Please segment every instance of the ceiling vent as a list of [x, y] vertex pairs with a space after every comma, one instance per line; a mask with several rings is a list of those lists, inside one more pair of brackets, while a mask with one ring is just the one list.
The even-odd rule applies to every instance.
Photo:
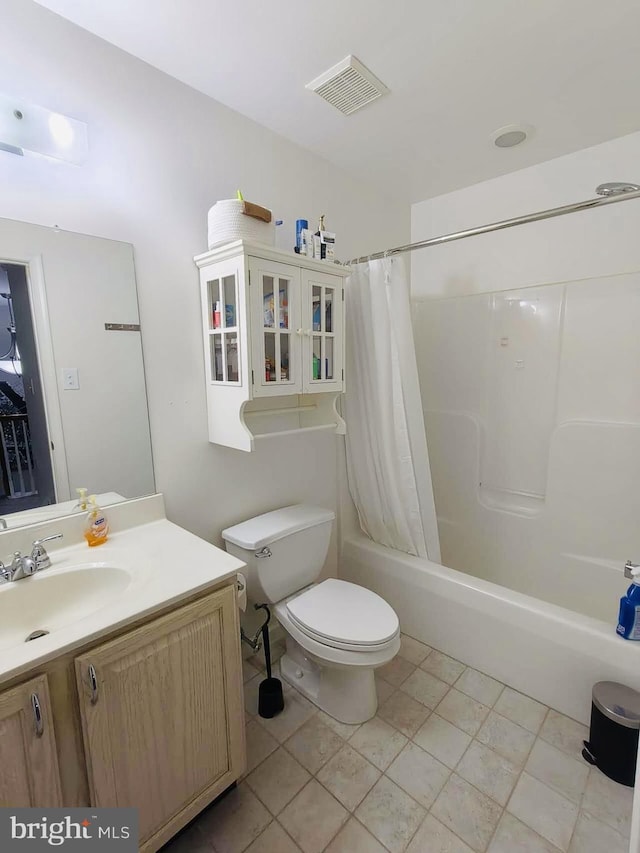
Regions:
[[356, 58], [350, 55], [309, 83], [306, 88], [315, 92], [337, 109], [346, 115], [350, 115], [385, 94], [389, 92], [388, 88]]

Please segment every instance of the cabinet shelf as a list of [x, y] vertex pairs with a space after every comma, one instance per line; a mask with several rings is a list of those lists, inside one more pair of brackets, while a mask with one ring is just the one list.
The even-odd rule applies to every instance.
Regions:
[[344, 423], [335, 405], [344, 388], [344, 281], [350, 270], [340, 265], [308, 260], [302, 256], [243, 241], [236, 241], [216, 248], [195, 258], [200, 274], [209, 431], [209, 441], [245, 451], [254, 450], [254, 439], [321, 429], [344, 433]]
[[319, 394], [317, 395], [290, 395], [274, 398], [246, 401], [240, 414], [242, 424], [254, 439], [289, 434], [296, 432], [329, 429], [341, 434], [345, 432], [344, 422], [335, 406], [340, 394]]
[[307, 412], [317, 409], [317, 404], [311, 404], [307, 405], [277, 408], [272, 408], [261, 410], [257, 410], [251, 413], [253, 417], [266, 417], [279, 414], [287, 414]]
[[293, 429], [280, 431], [269, 433], [256, 434], [253, 439], [261, 441], [265, 439], [275, 438], [302, 433], [306, 433], [324, 431], [338, 431], [334, 424], [325, 424], [308, 427], [301, 427]]

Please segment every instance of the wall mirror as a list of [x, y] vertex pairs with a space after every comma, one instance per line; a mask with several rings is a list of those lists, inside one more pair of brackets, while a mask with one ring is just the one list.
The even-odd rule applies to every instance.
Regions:
[[100, 494], [104, 504], [152, 493], [155, 489], [132, 245], [7, 219], [0, 219], [0, 528], [33, 523], [78, 510], [76, 488], [86, 487], [90, 494]]

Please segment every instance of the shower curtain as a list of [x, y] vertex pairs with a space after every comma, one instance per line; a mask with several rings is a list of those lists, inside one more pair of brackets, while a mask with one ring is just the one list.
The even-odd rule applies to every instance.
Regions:
[[350, 492], [358, 513], [361, 528], [374, 542], [440, 563], [440, 549], [410, 316], [409, 286], [402, 257], [391, 257], [356, 265], [345, 287], [347, 342], [347, 392], [345, 400], [347, 471]]

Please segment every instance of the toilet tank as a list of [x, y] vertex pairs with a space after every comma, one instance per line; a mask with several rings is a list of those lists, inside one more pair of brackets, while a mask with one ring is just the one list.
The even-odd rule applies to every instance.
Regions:
[[298, 504], [263, 514], [226, 529], [222, 532], [227, 551], [247, 563], [247, 591], [249, 600], [255, 603], [275, 603], [314, 582], [321, 572], [329, 547], [334, 512], [320, 507]]

